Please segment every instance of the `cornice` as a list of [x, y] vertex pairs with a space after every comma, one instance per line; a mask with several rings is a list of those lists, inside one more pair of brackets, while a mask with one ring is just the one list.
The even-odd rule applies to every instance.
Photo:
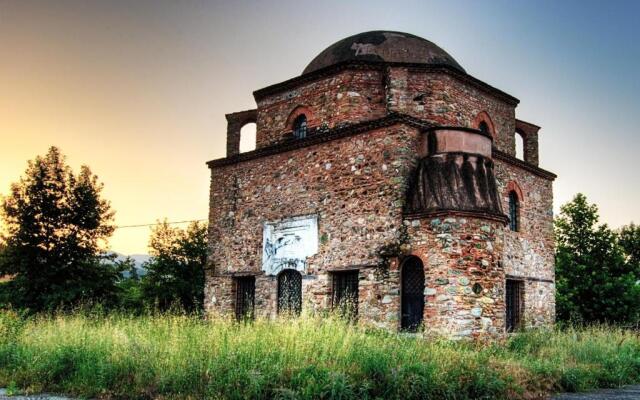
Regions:
[[[209, 168], [231, 165], [242, 162], [285, 152], [315, 145], [381, 128], [387, 127], [399, 123], [403, 123], [425, 131], [430, 131], [440, 129], [458, 129], [481, 134], [480, 131], [470, 128], [450, 126], [437, 126], [405, 114], [392, 113], [384, 117], [377, 119], [326, 130], [317, 129], [304, 139], [290, 138], [266, 147], [228, 157], [213, 160], [206, 162]], [[494, 160], [499, 160], [523, 169], [545, 179], [553, 181], [558, 176], [553, 173], [526, 162], [494, 148], [491, 155]]]
[[557, 175], [549, 171], [543, 169], [535, 165], [519, 159], [504, 152], [494, 148], [492, 151], [493, 159], [503, 161], [507, 163], [525, 170], [534, 174], [540, 177], [548, 180], [553, 181], [557, 178]]
[[500, 213], [496, 213], [488, 211], [478, 210], [473, 210], [440, 209], [436, 210], [431, 210], [416, 212], [406, 212], [402, 214], [405, 219], [414, 219], [439, 218], [452, 216], [485, 219], [501, 223], [505, 225], [508, 223], [509, 219], [506, 215]]
[[393, 113], [384, 117], [374, 120], [362, 122], [342, 127], [335, 128], [328, 130], [316, 130], [307, 137], [302, 139], [291, 138], [275, 144], [229, 157], [217, 159], [206, 163], [210, 168], [229, 165], [285, 152], [315, 145], [358, 134], [385, 127], [391, 126], [398, 123], [403, 123], [421, 129], [426, 129], [433, 126], [426, 122], [404, 114]]
[[253, 92], [254, 97], [257, 102], [268, 96], [280, 93], [298, 87], [303, 84], [333, 76], [338, 73], [347, 70], [373, 70], [384, 71], [389, 67], [403, 67], [408, 69], [413, 72], [440, 72], [445, 73], [459, 80], [489, 93], [514, 106], [520, 103], [518, 99], [468, 74], [462, 72], [446, 64], [395, 63], [391, 62], [369, 61], [348, 61], [339, 63], [271, 85]]

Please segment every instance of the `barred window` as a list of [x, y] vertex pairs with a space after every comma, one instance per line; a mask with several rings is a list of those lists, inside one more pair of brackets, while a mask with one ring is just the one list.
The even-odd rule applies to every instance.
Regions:
[[518, 280], [506, 279], [506, 294], [505, 298], [506, 308], [506, 332], [514, 332], [522, 327], [522, 317], [524, 306], [524, 282]]
[[425, 297], [424, 293], [425, 285], [424, 266], [420, 258], [414, 256], [410, 256], [403, 262], [401, 272], [401, 328], [410, 331], [416, 331], [422, 323], [425, 304]]
[[349, 319], [353, 319], [357, 318], [358, 310], [358, 289], [359, 271], [357, 270], [337, 272], [332, 274], [333, 281], [332, 300], [333, 309], [337, 311], [341, 315]]
[[284, 269], [278, 276], [278, 314], [298, 315], [301, 313], [302, 305], [302, 276], [298, 271], [291, 269]]
[[307, 118], [304, 114], [300, 114], [295, 120], [293, 124], [293, 133], [295, 138], [300, 139], [305, 138], [307, 134]]
[[520, 206], [518, 196], [514, 190], [509, 193], [509, 207], [510, 229], [513, 231], [519, 231], [520, 226], [519, 215], [519, 211]]
[[254, 318], [255, 288], [255, 277], [250, 276], [248, 277], [239, 277], [235, 278], [236, 300], [235, 308], [236, 318], [239, 320], [250, 320]]

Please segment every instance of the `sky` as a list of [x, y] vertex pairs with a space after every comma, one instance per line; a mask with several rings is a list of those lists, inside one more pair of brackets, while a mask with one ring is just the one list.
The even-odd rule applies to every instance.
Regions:
[[[636, 124], [640, 111], [640, 22], [640, 1], [331, 1], [110, 1], [56, 1], [0, 0], [0, 194], [8, 194], [11, 183], [18, 180], [29, 161], [53, 145], [60, 147], [73, 169], [87, 163], [105, 185], [104, 194], [116, 212], [115, 225], [122, 226], [207, 218], [209, 172], [204, 162], [225, 156], [226, 124], [224, 114], [256, 107], [252, 91], [297, 76], [319, 51], [345, 37], [368, 30], [402, 30], [428, 39], [445, 49], [473, 76], [520, 99], [516, 117], [540, 125], [540, 166], [559, 175], [554, 184], [555, 210], [580, 191], [599, 206], [602, 221], [615, 228], [633, 221], [640, 222], [640, 190], [636, 157], [640, 150], [640, 130]], [[118, 228], [109, 242], [112, 250], [127, 254], [146, 253], [150, 228]]]

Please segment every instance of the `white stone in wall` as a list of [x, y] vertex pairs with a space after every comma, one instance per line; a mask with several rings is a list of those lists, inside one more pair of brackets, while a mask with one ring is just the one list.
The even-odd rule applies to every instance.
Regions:
[[304, 273], [306, 265], [306, 258], [310, 256], [315, 255], [318, 251], [318, 232], [317, 215], [309, 215], [289, 218], [278, 222], [265, 222], [263, 230], [263, 245], [262, 270], [268, 275], [274, 276], [285, 269], [294, 269]]

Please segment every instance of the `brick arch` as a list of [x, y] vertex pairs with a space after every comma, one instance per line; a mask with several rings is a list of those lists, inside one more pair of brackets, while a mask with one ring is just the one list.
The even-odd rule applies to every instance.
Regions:
[[427, 272], [427, 259], [426, 255], [420, 252], [414, 251], [413, 251], [409, 254], [407, 254], [403, 256], [399, 259], [399, 267], [401, 268], [403, 263], [409, 258], [412, 257], [418, 258], [422, 263], [425, 270], [425, 275]]
[[518, 200], [520, 203], [524, 203], [525, 200], [523, 192], [521, 188], [516, 181], [512, 180], [511, 182], [510, 180], [506, 187], [506, 193], [508, 194], [512, 192], [512, 191], [516, 193]]
[[472, 126], [473, 128], [478, 129], [479, 129], [481, 122], [485, 122], [488, 125], [490, 134], [495, 139], [496, 135], [495, 127], [492, 120], [489, 115], [486, 111], [481, 111], [483, 112], [478, 113], [474, 119]]
[[255, 109], [243, 111], [225, 115], [227, 122], [227, 157], [233, 156], [239, 154], [240, 139], [241, 133], [241, 129], [245, 126], [251, 123], [257, 123], [257, 110]]
[[314, 114], [310, 107], [303, 105], [299, 105], [292, 110], [288, 117], [286, 121], [285, 127], [288, 131], [293, 129], [293, 124], [296, 118], [303, 114], [307, 117], [307, 126], [310, 127], [316, 126]]

